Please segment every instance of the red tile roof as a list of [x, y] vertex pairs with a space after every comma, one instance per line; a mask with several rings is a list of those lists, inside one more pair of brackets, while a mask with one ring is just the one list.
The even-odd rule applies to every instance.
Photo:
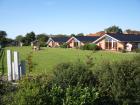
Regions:
[[86, 35], [89, 36], [102, 36], [106, 33], [103, 31], [98, 32], [93, 34], [93, 33]]

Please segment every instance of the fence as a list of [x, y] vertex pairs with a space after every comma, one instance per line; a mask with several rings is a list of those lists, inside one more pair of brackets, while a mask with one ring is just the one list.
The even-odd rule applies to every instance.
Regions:
[[25, 76], [25, 62], [19, 62], [19, 53], [16, 51], [14, 51], [13, 56], [13, 63], [12, 60], [12, 54], [11, 50], [7, 50], [7, 63], [8, 77], [8, 81], [13, 81], [20, 80], [20, 79], [24, 74]]

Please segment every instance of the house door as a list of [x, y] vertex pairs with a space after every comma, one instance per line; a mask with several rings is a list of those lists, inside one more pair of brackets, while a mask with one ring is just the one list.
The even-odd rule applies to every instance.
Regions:
[[105, 42], [105, 49], [109, 49], [107, 50], [112, 49], [112, 43], [110, 42]]
[[117, 50], [117, 42], [105, 42], [105, 49], [112, 50]]
[[78, 42], [74, 42], [74, 47], [78, 47]]

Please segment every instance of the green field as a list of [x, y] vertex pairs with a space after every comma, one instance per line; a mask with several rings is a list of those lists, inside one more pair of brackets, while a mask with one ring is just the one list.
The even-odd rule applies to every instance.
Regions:
[[[6, 49], [5, 47], [5, 52], [7, 49], [11, 49], [13, 51], [18, 51], [20, 55], [20, 60], [24, 60], [27, 61], [27, 58], [30, 52], [34, 52], [32, 54], [33, 70], [32, 72], [33, 74], [46, 73], [51, 73], [54, 66], [58, 64], [59, 63], [64, 62], [75, 61], [79, 59], [82, 61], [85, 61], [87, 55], [91, 55], [94, 59], [93, 61], [97, 64], [101, 64], [99, 63], [106, 60], [113, 61], [117, 61], [125, 59], [131, 59], [137, 54], [135, 53], [125, 53], [117, 52], [101, 51], [95, 52], [89, 51], [85, 51], [77, 49], [71, 49], [53, 48], [48, 48], [42, 47], [40, 51], [34, 51], [30, 48], [32, 47], [7, 47]], [[4, 72], [6, 72], [6, 58], [5, 56], [4, 64], [5, 70]], [[1, 67], [1, 63], [0, 65]]]

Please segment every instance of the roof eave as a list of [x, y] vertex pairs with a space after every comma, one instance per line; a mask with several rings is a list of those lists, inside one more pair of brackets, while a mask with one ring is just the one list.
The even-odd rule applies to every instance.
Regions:
[[98, 41], [106, 36], [110, 37], [118, 41], [121, 41], [107, 34], [104, 34], [104, 35], [100, 37], [91, 43], [95, 43], [98, 42]]

